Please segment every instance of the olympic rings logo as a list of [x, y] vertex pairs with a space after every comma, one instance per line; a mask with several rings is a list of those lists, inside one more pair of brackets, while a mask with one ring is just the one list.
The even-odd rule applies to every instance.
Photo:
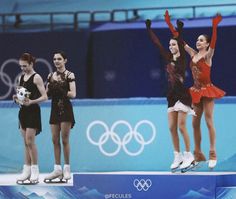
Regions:
[[[147, 120], [142, 120], [137, 123], [133, 129], [129, 123], [127, 121], [123, 120], [119, 120], [112, 124], [111, 128], [109, 130], [109, 128], [105, 122], [99, 120], [95, 120], [88, 125], [86, 134], [88, 139], [90, 143], [98, 147], [101, 153], [102, 153], [106, 156], [113, 156], [117, 155], [120, 151], [122, 148], [126, 154], [132, 156], [136, 156], [142, 153], [144, 149], [144, 146], [149, 144], [152, 143], [156, 136], [156, 129], [153, 123]], [[145, 140], [143, 136], [139, 131], [140, 127], [140, 126], [145, 125], [151, 128], [152, 135], [151, 136], [148, 140]], [[96, 140], [91, 137], [95, 137], [96, 136], [92, 136], [92, 129], [96, 127], [97, 126], [104, 129], [104, 131], [100, 137]], [[123, 126], [128, 128], [128, 132], [121, 138], [115, 131], [117, 127], [118, 126]], [[115, 150], [109, 152], [104, 146], [108, 141], [113, 141], [111, 142], [116, 145]], [[139, 148], [135, 150], [137, 151], [130, 151], [127, 146], [130, 143], [134, 141], [139, 144]], [[94, 132], [96, 133], [96, 131], [93, 131]]]
[[134, 187], [139, 191], [148, 191], [148, 190], [152, 185], [152, 181], [149, 179], [146, 180], [142, 179], [141, 180], [135, 179], [133, 183]]
[[[7, 59], [7, 60], [3, 62], [0, 68], [0, 81], [5, 85], [8, 87], [7, 91], [3, 94], [0, 95], [0, 100], [2, 100], [8, 98], [12, 92], [12, 90], [16, 88], [19, 77], [21, 74], [21, 72], [20, 71], [12, 81], [11, 77], [3, 70], [7, 67], [5, 66], [11, 65], [13, 64], [18, 65], [18, 60], [16, 59], [10, 58], [12, 59]], [[49, 72], [48, 73], [52, 72], [52, 68], [50, 63], [46, 60], [42, 58], [37, 58], [36, 61], [36, 63], [41, 63], [46, 66]]]

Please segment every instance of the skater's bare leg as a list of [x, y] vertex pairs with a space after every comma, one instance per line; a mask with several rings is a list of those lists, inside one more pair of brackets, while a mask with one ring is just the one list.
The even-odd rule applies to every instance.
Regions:
[[180, 131], [182, 135], [184, 140], [185, 146], [186, 151], [189, 152], [190, 150], [190, 140], [189, 135], [187, 131], [186, 125], [186, 121], [187, 113], [180, 111], [178, 113], [178, 125], [179, 131]]
[[171, 133], [172, 142], [174, 147], [174, 151], [179, 152], [180, 152], [179, 139], [177, 128], [178, 114], [178, 112], [169, 112], [168, 115], [168, 119], [169, 129]]
[[28, 151], [31, 161], [31, 165], [37, 165], [37, 150], [35, 142], [36, 129], [28, 128], [27, 127], [25, 136], [26, 138], [26, 144]]
[[171, 133], [171, 136], [174, 149], [174, 159], [170, 167], [172, 171], [174, 171], [182, 164], [183, 158], [181, 152], [180, 153], [179, 139], [177, 126], [178, 118], [178, 112], [169, 112], [168, 115], [168, 119], [169, 129]]
[[27, 145], [26, 138], [26, 130], [25, 130], [21, 128], [20, 130], [24, 141], [24, 153], [25, 161], [25, 165], [29, 165], [30, 167], [31, 163], [31, 160], [29, 152]]
[[[62, 169], [61, 164], [61, 149], [60, 138], [60, 134], [61, 128], [59, 124], [53, 124], [52, 126], [51, 124], [52, 140], [54, 148], [54, 154], [55, 162], [54, 169], [50, 174], [45, 177], [44, 182], [48, 183], [53, 182], [54, 182], [54, 178], [55, 179], [59, 179], [61, 181], [63, 177]], [[59, 181], [57, 180], [55, 180], [55, 181]]]
[[61, 151], [60, 136], [60, 131], [61, 129], [59, 124], [54, 124], [49, 126], [51, 126], [52, 138], [52, 140], [54, 148], [54, 152], [55, 164], [57, 165], [61, 165]]
[[70, 134], [71, 125], [73, 125], [69, 122], [62, 122], [61, 125], [61, 132], [63, 147], [64, 157], [64, 161], [63, 176], [65, 177], [63, 177], [66, 181], [70, 179], [71, 179], [70, 168], [70, 146], [69, 142]]

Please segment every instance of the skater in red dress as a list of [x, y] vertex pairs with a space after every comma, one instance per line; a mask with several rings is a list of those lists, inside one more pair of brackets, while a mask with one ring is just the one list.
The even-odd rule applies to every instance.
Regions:
[[214, 54], [215, 47], [217, 36], [217, 27], [222, 19], [221, 15], [218, 14], [212, 21], [212, 36], [211, 40], [207, 35], [200, 35], [197, 40], [196, 44], [197, 52], [186, 44], [185, 49], [191, 57], [191, 61], [190, 66], [192, 73], [194, 84], [190, 89], [190, 92], [192, 97], [193, 107], [195, 111], [197, 116], [193, 118], [192, 125], [193, 125], [195, 145], [194, 155], [197, 162], [203, 161], [207, 160], [201, 150], [201, 127], [200, 127], [202, 115], [204, 114], [207, 126], [209, 133], [210, 142], [209, 159], [208, 168], [212, 169], [216, 166], [217, 162], [216, 149], [216, 134], [214, 125], [213, 121], [214, 99], [223, 97], [225, 94], [225, 92], [213, 85], [210, 78], [212, 62], [212, 58]]

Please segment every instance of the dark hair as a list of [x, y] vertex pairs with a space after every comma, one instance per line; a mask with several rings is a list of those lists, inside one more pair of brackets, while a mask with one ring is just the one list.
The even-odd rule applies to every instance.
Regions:
[[205, 38], [207, 43], [210, 43], [211, 39], [207, 34], [202, 34]]
[[55, 50], [54, 55], [56, 54], [60, 54], [64, 59], [67, 59], [67, 57], [64, 51], [56, 51]]
[[170, 40], [176, 40], [178, 43], [178, 39], [175, 37], [171, 37]]
[[20, 60], [25, 61], [26, 61], [30, 64], [33, 63], [31, 64], [35, 64], [36, 58], [34, 57], [29, 53], [24, 53], [20, 56]]

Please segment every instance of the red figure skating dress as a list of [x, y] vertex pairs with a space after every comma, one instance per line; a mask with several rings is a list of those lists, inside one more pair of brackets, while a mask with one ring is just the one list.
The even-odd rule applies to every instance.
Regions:
[[201, 58], [200, 60], [195, 63], [192, 61], [191, 60], [190, 67], [192, 71], [192, 72], [194, 83], [194, 84], [190, 89], [190, 93], [192, 97], [192, 102], [195, 103], [199, 103], [201, 99], [201, 97], [216, 98], [220, 98], [224, 96], [225, 94], [226, 93], [222, 90], [213, 85], [210, 78], [211, 68], [207, 63], [206, 63], [204, 58]]

